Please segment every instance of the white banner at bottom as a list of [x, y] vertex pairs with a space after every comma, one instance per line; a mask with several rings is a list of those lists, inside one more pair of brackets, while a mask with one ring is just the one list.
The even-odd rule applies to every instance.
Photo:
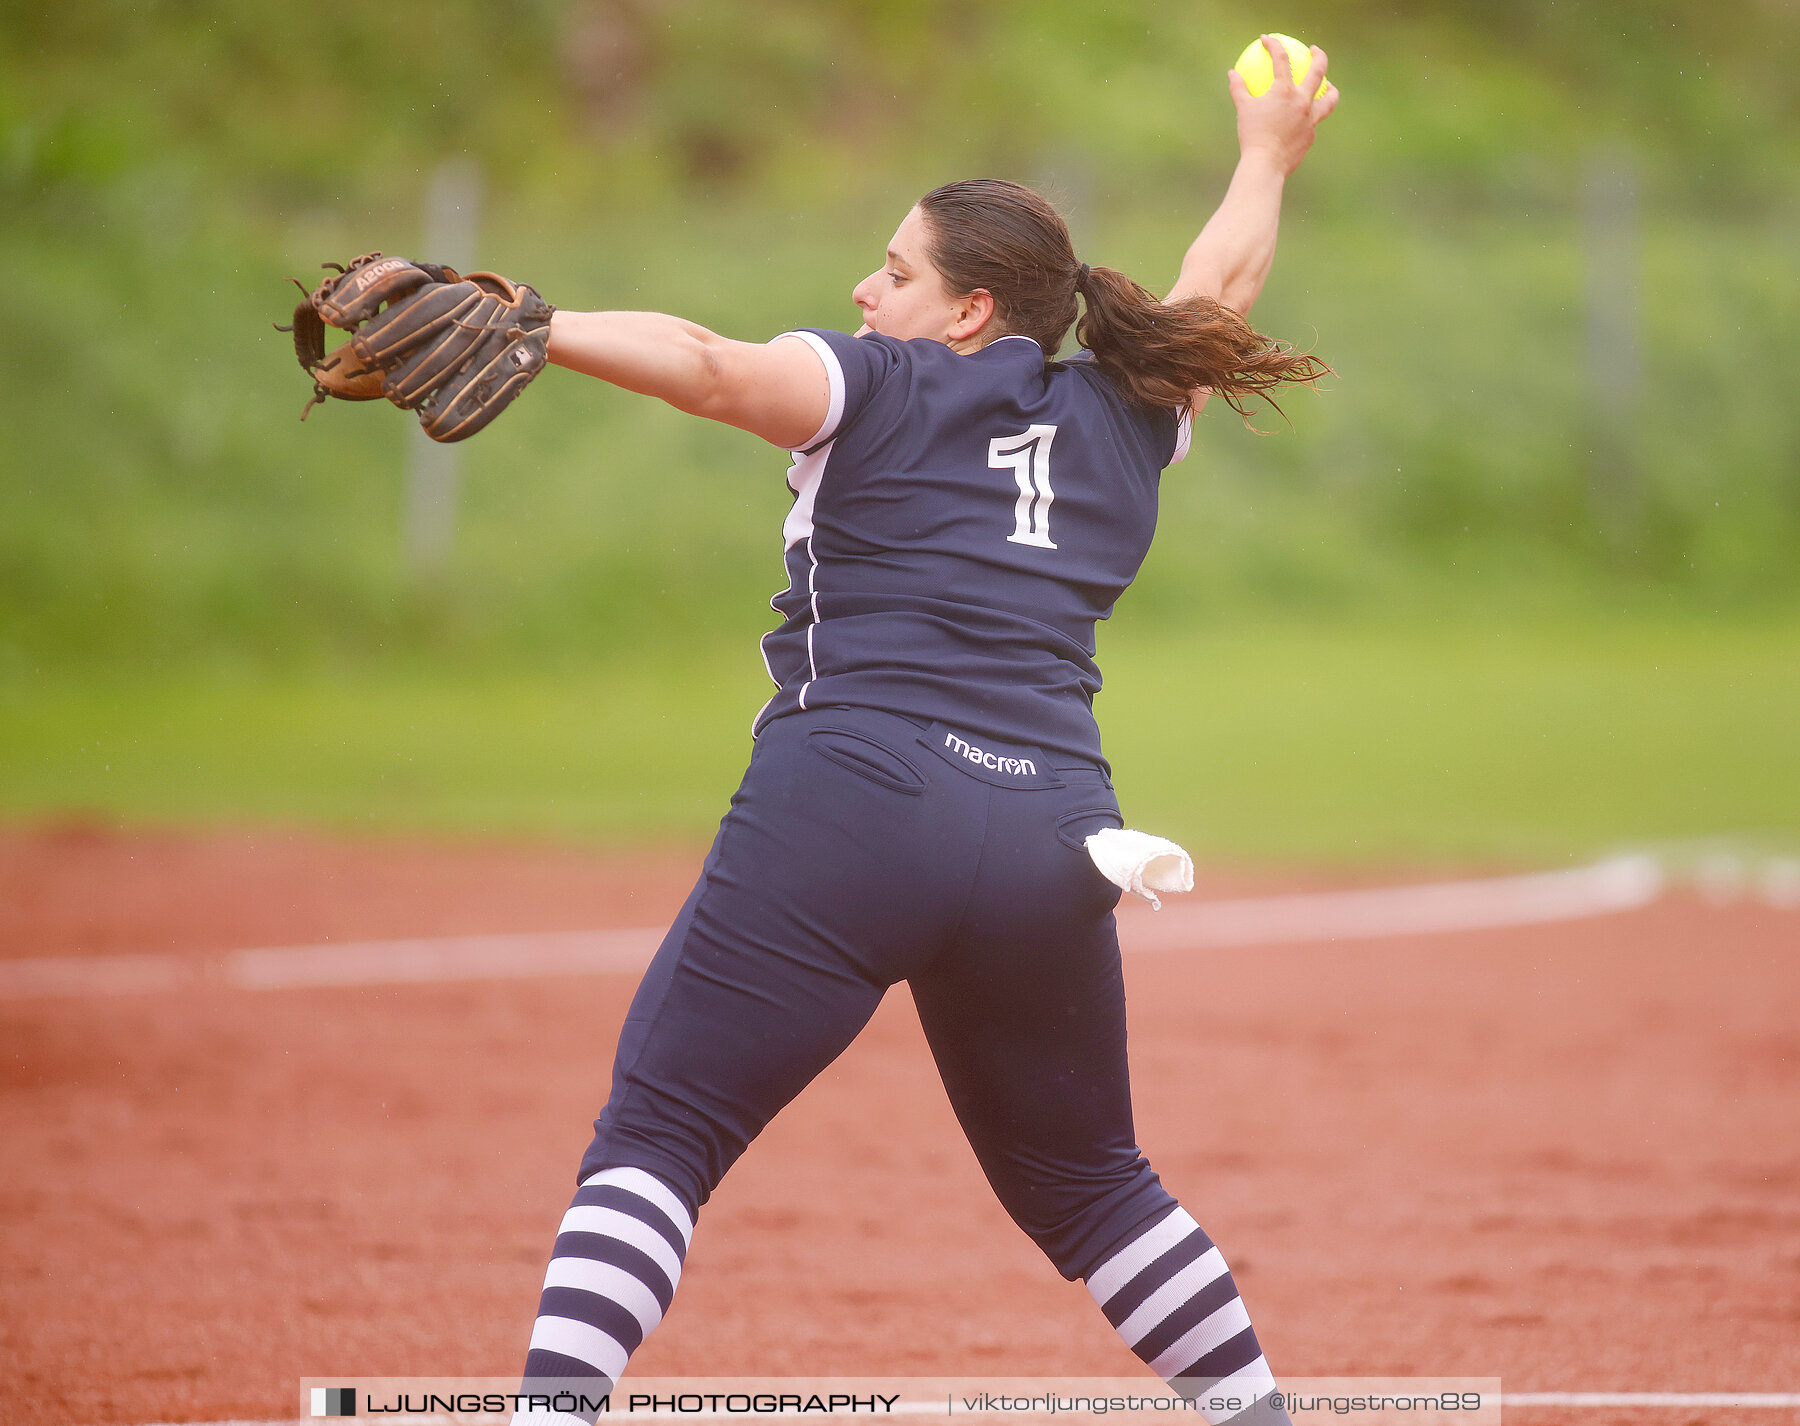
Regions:
[[300, 1422], [348, 1416], [418, 1426], [519, 1421], [557, 1426], [614, 1419], [709, 1421], [745, 1419], [820, 1420], [830, 1418], [1027, 1423], [1080, 1418], [1264, 1426], [1290, 1419], [1299, 1426], [1330, 1420], [1382, 1426], [1500, 1426], [1502, 1386], [1498, 1377], [1324, 1377], [1181, 1382], [1178, 1388], [1150, 1378], [1063, 1378], [971, 1375], [936, 1377], [741, 1377], [625, 1378], [610, 1388], [602, 1381], [443, 1377], [315, 1377], [302, 1380]]

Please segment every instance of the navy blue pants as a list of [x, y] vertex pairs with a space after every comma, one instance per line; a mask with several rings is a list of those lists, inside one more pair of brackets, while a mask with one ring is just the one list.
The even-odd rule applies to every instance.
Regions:
[[1127, 1073], [1125, 1002], [1113, 911], [1120, 893], [1091, 865], [1082, 838], [1121, 819], [1107, 772], [1094, 765], [1056, 766], [1039, 750], [1001, 746], [972, 729], [929, 728], [871, 709], [824, 708], [778, 719], [764, 730], [697, 884], [643, 979], [621, 1033], [611, 1093], [580, 1171], [636, 1167], [662, 1178], [696, 1210], [764, 1125], [852, 1042], [891, 985], [906, 980], [954, 1110], [1001, 1203], [1068, 1279], [1084, 1277], [1117, 1246], [1174, 1205], [1136, 1146]]

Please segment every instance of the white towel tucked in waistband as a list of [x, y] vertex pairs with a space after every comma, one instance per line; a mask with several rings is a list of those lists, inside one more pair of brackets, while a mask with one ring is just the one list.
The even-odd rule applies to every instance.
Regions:
[[1167, 839], [1129, 829], [1107, 828], [1086, 837], [1085, 846], [1096, 867], [1115, 885], [1148, 901], [1153, 909], [1160, 910], [1161, 904], [1157, 892], [1191, 892], [1194, 883], [1192, 858], [1181, 846]]

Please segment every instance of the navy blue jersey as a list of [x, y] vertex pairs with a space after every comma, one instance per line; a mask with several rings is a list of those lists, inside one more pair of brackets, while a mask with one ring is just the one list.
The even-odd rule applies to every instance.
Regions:
[[821, 430], [796, 455], [787, 479], [796, 499], [784, 527], [788, 587], [771, 602], [785, 622], [761, 641], [776, 693], [756, 718], [755, 731], [787, 713], [828, 706], [872, 707], [926, 722], [942, 721], [1007, 741], [1098, 760], [1101, 746], [1091, 704], [1101, 685], [1093, 630], [1136, 575], [1155, 533], [1160, 470], [1185, 455], [1188, 420], [1128, 403], [1089, 358], [1047, 363], [1035, 340], [1009, 335], [965, 356], [936, 341], [808, 330], [787, 335], [812, 343], [830, 374], [830, 409]]

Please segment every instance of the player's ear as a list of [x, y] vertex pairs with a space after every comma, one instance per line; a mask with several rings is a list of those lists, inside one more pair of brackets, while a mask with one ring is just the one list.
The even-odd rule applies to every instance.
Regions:
[[981, 333], [995, 316], [995, 302], [990, 291], [979, 288], [957, 299], [953, 307], [952, 321], [946, 336], [946, 341], [966, 341]]

